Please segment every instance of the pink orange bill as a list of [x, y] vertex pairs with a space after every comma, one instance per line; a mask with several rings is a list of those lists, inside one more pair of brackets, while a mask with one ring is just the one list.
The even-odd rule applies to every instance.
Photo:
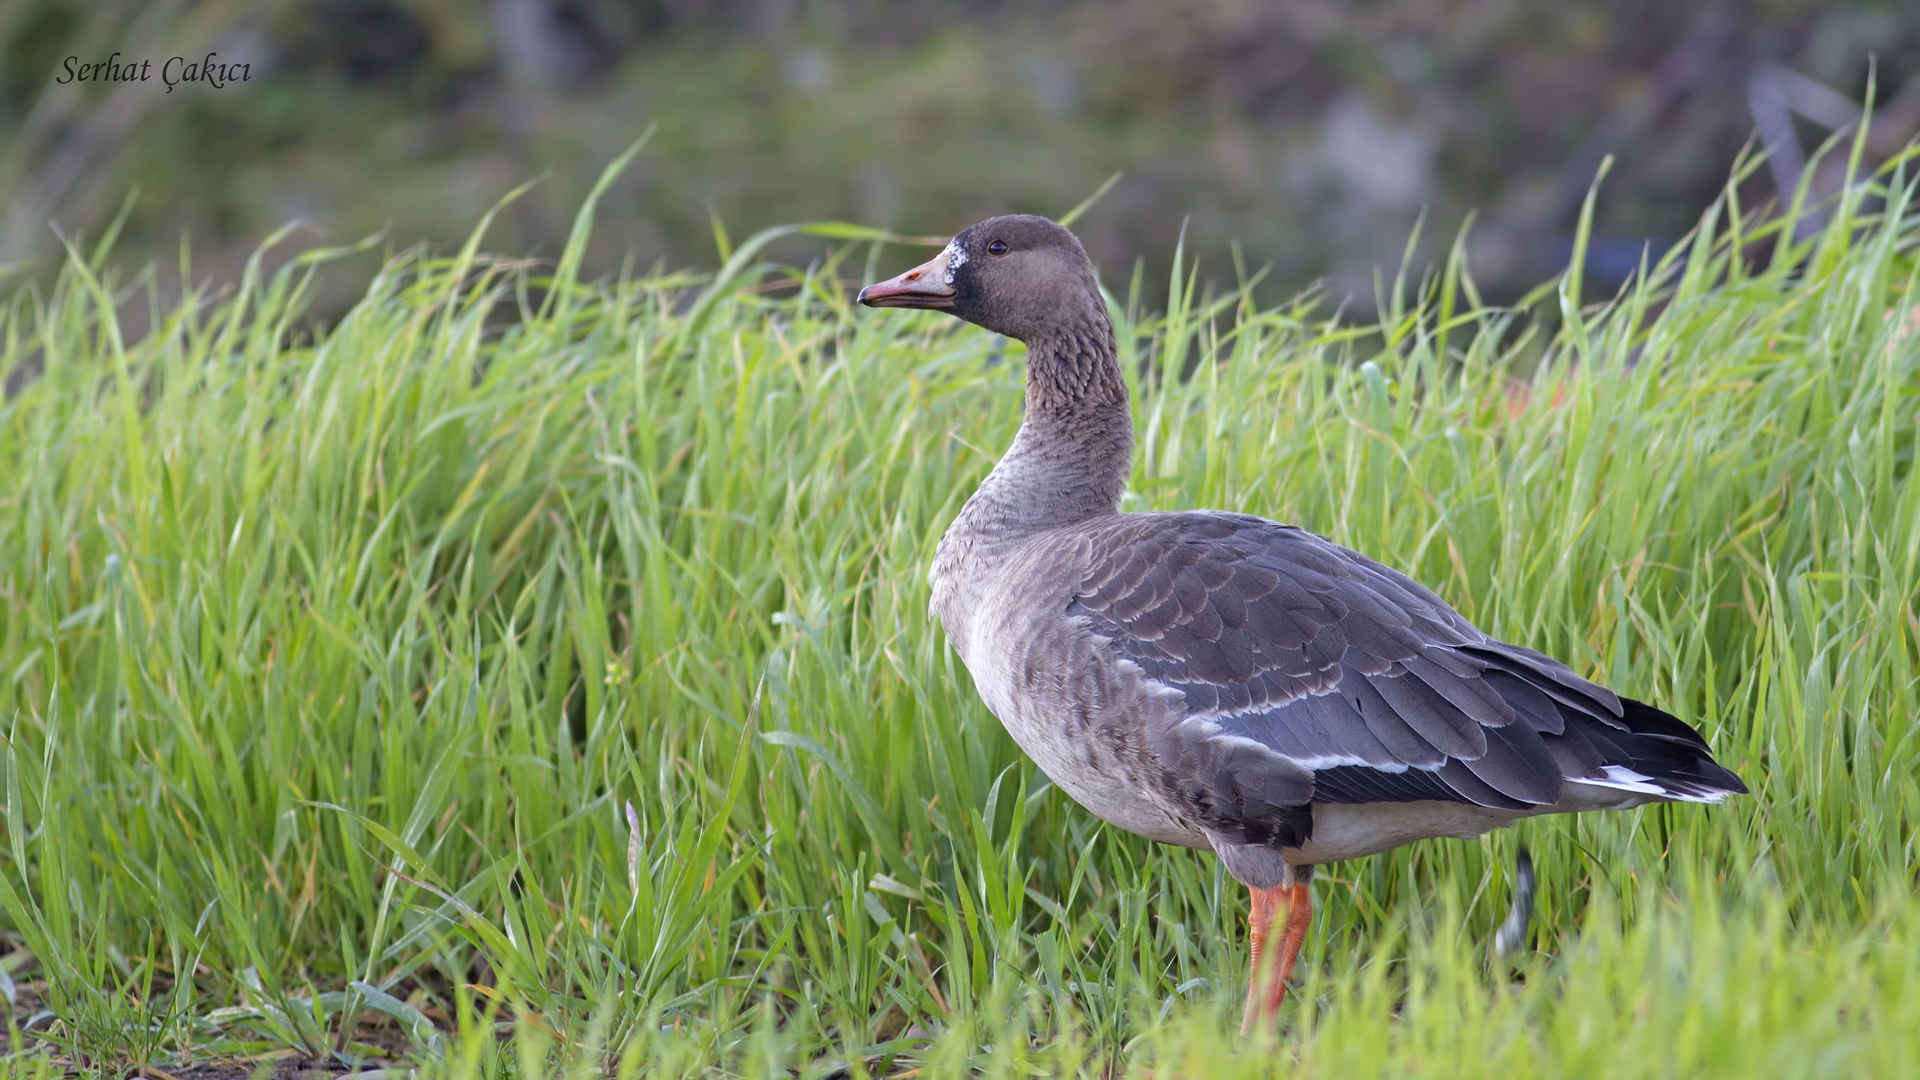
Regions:
[[932, 259], [895, 277], [863, 288], [857, 296], [857, 302], [870, 307], [888, 307], [938, 309], [951, 307], [956, 290], [946, 281], [952, 249], [951, 244]]

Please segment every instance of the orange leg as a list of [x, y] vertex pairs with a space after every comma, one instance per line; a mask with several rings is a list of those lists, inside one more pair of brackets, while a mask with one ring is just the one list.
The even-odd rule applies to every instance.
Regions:
[[[1251, 957], [1250, 985], [1243, 1018], [1242, 1035], [1250, 1034], [1258, 1023], [1270, 1024], [1285, 996], [1286, 982], [1296, 963], [1310, 925], [1312, 913], [1309, 884], [1304, 881], [1267, 890], [1250, 889], [1251, 901], [1249, 937]], [[1279, 955], [1277, 964], [1267, 962], [1266, 939], [1275, 927], [1276, 908], [1285, 908], [1284, 921], [1280, 926]]]

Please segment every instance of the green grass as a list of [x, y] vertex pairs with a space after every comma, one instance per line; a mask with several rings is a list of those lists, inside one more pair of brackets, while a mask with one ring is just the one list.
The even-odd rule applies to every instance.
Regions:
[[[924, 570], [939, 534], [1017, 426], [1021, 372], [986, 334], [938, 315], [856, 310], [844, 285], [907, 256], [862, 246], [807, 271], [759, 264], [760, 237], [714, 274], [576, 281], [592, 206], [552, 272], [476, 254], [396, 257], [343, 322], [316, 335], [299, 318], [318, 255], [168, 309], [82, 253], [45, 292], [19, 291], [0, 314], [0, 372], [41, 357], [45, 371], [0, 403], [0, 721], [6, 729], [0, 895], [11, 980], [45, 1002], [14, 1036], [14, 1072], [167, 1070], [226, 1056], [367, 1054], [369, 1041], [404, 1044], [425, 1075], [889, 1075], [1045, 1074], [1742, 1076], [1901, 1074], [1920, 1052], [1919, 496], [1911, 479], [1920, 409], [1920, 230], [1902, 174], [1883, 174], [1892, 211], [1859, 190], [1810, 241], [1723, 203], [1676, 258], [1615, 299], [1583, 305], [1576, 273], [1514, 311], [1480, 307], [1457, 256], [1428, 282], [1383, 285], [1378, 326], [1337, 325], [1305, 306], [1255, 311], [1244, 292], [1115, 298], [1141, 438], [1128, 508], [1230, 507], [1304, 524], [1426, 580], [1483, 627], [1688, 717], [1754, 791], [1730, 803], [1534, 821], [1477, 842], [1436, 841], [1328, 869], [1285, 1031], [1250, 1045], [1236, 1038], [1244, 896], [1210, 856], [1156, 846], [1103, 826], [1047, 784], [986, 711], [928, 615]], [[1533, 954], [1511, 967], [1487, 960], [1519, 839], [1540, 865]], [[152, 330], [131, 341], [104, 315], [111, 301], [150, 304]]]

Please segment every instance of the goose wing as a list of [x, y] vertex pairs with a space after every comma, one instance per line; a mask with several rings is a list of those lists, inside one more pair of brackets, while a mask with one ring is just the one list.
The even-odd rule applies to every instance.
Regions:
[[1184, 696], [1185, 714], [1157, 737], [1156, 750], [1210, 828], [1288, 847], [1306, 804], [1443, 800], [1516, 811], [1559, 803], [1568, 780], [1623, 789], [1656, 798], [1713, 799], [1744, 788], [1734, 775], [1711, 762], [1705, 741], [1689, 726], [1653, 708], [1622, 699], [1539, 652], [1489, 639], [1428, 589], [1388, 567], [1301, 529], [1246, 515], [1202, 512], [1116, 515], [1094, 531], [1091, 569], [1066, 609], [1151, 680]]

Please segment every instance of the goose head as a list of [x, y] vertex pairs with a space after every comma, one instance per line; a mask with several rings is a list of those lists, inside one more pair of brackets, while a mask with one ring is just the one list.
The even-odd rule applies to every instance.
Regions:
[[962, 230], [932, 259], [897, 276], [862, 289], [856, 300], [865, 306], [939, 309], [986, 329], [1026, 343], [1093, 331], [1107, 323], [1105, 304], [1086, 253], [1072, 232], [1047, 218], [1030, 215], [1010, 215], [991, 218]]

